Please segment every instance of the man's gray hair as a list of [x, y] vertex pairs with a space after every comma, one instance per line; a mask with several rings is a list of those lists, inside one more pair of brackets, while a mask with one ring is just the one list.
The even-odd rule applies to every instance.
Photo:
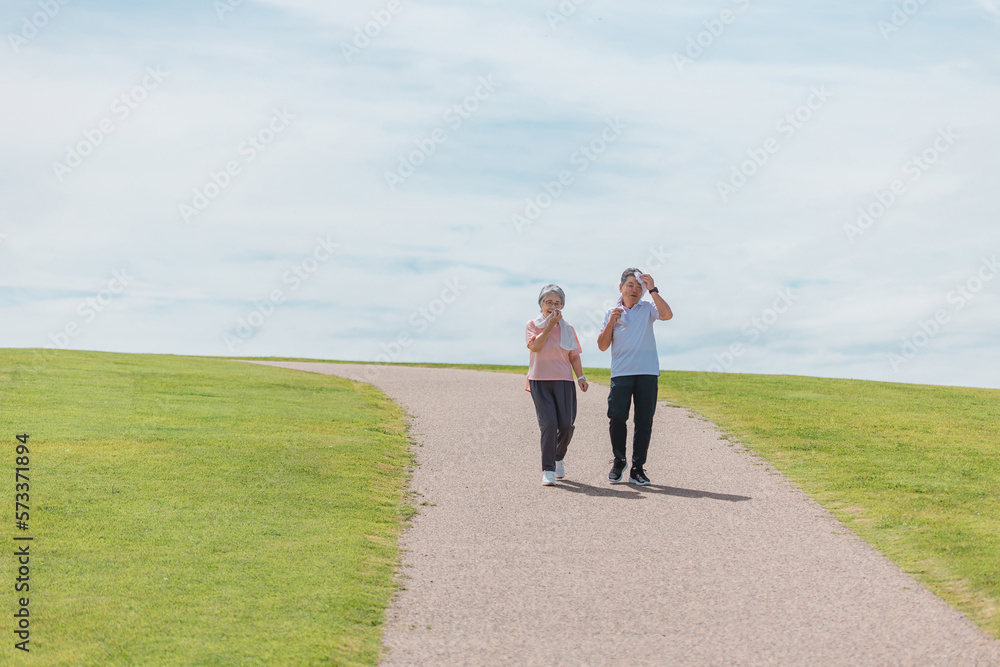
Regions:
[[548, 284], [540, 291], [538, 299], [539, 308], [540, 307], [545, 296], [551, 293], [557, 294], [561, 299], [564, 306], [566, 302], [564, 291], [558, 286], [554, 284]]
[[635, 268], [628, 268], [622, 273], [620, 282], [620, 286], [624, 284], [630, 276], [635, 277], [635, 274], [640, 273], [639, 269]]

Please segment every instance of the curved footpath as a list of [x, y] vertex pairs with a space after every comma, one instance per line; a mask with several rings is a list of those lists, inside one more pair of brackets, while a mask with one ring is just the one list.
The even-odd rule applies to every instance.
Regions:
[[409, 412], [418, 463], [411, 485], [424, 505], [403, 537], [402, 591], [395, 597], [386, 621], [384, 665], [493, 664], [555, 665], [662, 664], [763, 665], [1000, 665], [1000, 645], [857, 537], [762, 460], [720, 437], [716, 427], [681, 408], [658, 404], [647, 470], [652, 486], [612, 485], [606, 480], [611, 458], [606, 415], [607, 387], [594, 386], [580, 394], [576, 433], [566, 459], [567, 479], [552, 487], [541, 487], [537, 421], [521, 375], [446, 369], [276, 362], [269, 365], [341, 376], [375, 385]]

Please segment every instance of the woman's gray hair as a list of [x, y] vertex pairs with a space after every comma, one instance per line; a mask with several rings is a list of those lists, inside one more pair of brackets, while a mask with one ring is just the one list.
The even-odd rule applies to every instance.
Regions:
[[564, 291], [558, 286], [554, 284], [548, 284], [540, 291], [538, 299], [539, 308], [540, 307], [545, 296], [551, 293], [557, 294], [561, 299], [564, 307], [566, 302]]

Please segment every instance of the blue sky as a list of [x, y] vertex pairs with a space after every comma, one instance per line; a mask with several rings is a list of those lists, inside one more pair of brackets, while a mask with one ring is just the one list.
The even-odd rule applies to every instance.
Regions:
[[996, 324], [1000, 243], [995, 157], [999, 151], [1000, 10], [996, 2], [671, 2], [497, 2], [230, 0], [150, 3], [12, 0], [0, 7], [3, 140], [0, 144], [0, 346], [220, 355], [273, 355], [365, 360], [527, 363], [522, 333], [543, 283], [556, 282], [567, 291], [566, 317], [582, 334], [585, 365], [608, 366], [609, 356], [596, 350], [596, 328], [626, 266], [648, 269], [677, 316], [656, 326], [662, 368], [809, 375], [999, 388]]

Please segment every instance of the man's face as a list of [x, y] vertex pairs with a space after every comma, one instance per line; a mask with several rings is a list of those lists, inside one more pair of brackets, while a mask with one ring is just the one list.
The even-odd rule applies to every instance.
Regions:
[[624, 304], [630, 308], [642, 298], [642, 286], [639, 281], [635, 276], [629, 276], [626, 280], [620, 287], [620, 291], [622, 295]]

